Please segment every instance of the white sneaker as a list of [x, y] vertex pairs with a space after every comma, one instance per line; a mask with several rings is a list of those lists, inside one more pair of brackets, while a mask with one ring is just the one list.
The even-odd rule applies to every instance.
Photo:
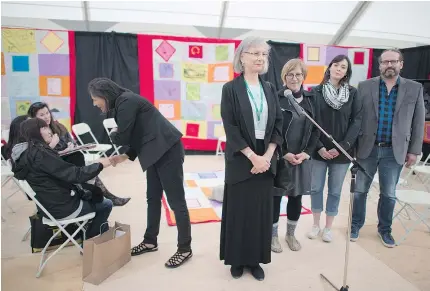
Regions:
[[322, 236], [322, 240], [325, 242], [331, 242], [332, 240], [332, 234], [331, 229], [324, 228]]
[[313, 225], [311, 231], [307, 233], [307, 237], [310, 239], [314, 239], [318, 237], [321, 230], [319, 226]]

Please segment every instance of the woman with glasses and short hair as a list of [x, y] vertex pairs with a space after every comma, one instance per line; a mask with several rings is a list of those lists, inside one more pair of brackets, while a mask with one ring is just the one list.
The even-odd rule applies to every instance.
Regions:
[[[284, 173], [292, 177], [280, 177], [290, 181], [294, 186], [291, 190], [281, 191], [281, 194], [288, 196], [287, 209], [287, 226], [285, 239], [289, 248], [293, 251], [300, 251], [301, 245], [295, 236], [295, 230], [301, 214], [302, 204], [302, 195], [308, 193], [299, 193], [299, 180], [306, 181], [300, 184], [311, 184], [311, 167], [307, 164], [316, 146], [317, 141], [319, 137], [319, 130], [303, 115], [299, 115], [294, 109], [292, 102], [297, 102], [313, 119], [317, 119], [317, 111], [313, 94], [307, 91], [303, 90], [303, 83], [307, 75], [307, 68], [303, 61], [299, 59], [290, 59], [284, 66], [281, 72], [281, 75], [284, 86], [278, 93], [279, 102], [283, 115], [283, 123], [282, 134], [283, 138], [282, 153], [282, 157], [287, 163], [285, 167], [288, 167], [290, 171]], [[278, 238], [278, 226], [282, 196], [278, 194], [273, 198], [274, 210], [273, 215], [272, 238], [271, 248], [273, 252], [279, 253], [283, 250]], [[291, 90], [294, 100], [290, 102], [284, 95], [285, 90]], [[293, 171], [298, 171], [299, 175], [292, 175]]]
[[242, 41], [235, 53], [233, 64], [235, 71], [241, 75], [223, 85], [221, 104], [221, 114], [227, 138], [225, 153], [225, 183], [222, 214], [220, 250], [220, 259], [224, 261], [224, 265], [230, 265], [231, 275], [235, 278], [241, 278], [245, 267], [250, 269], [252, 275], [258, 280], [264, 280], [264, 272], [260, 265], [272, 262], [270, 249], [272, 216], [274, 175], [276, 174], [277, 158], [274, 154], [277, 147], [282, 144], [281, 130], [282, 126], [282, 115], [275, 89], [270, 83], [263, 81], [260, 75], [267, 72], [268, 64], [269, 47], [264, 39], [257, 37], [249, 37]]

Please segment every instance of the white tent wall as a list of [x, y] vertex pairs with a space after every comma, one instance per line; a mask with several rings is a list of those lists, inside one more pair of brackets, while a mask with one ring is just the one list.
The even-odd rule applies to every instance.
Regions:
[[356, 10], [364, 2], [354, 1], [343, 2], [303, 1], [269, 1], [265, 2], [255, 1], [172, 1], [168, 2], [142, 1], [137, 2], [61, 1], [41, 2], [5, 1], [1, 3], [2, 26], [46, 29], [73, 30], [107, 31], [199, 37], [217, 37], [235, 39], [242, 39], [247, 36], [254, 35], [275, 41], [320, 44], [331, 44], [339, 30], [345, 29], [345, 36], [336, 44], [347, 46], [358, 46], [378, 48], [396, 47], [401, 48], [430, 44], [430, 18], [427, 13], [430, 9], [430, 2], [371, 2], [358, 13], [358, 17], [350, 25], [342, 26], [350, 20]]

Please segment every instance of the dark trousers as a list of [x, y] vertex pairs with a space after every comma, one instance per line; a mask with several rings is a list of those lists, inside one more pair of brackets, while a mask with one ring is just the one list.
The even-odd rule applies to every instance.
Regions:
[[[99, 203], [91, 203], [87, 201], [83, 201], [83, 206], [81, 211], [78, 216], [82, 216], [95, 211], [95, 216], [92, 221], [88, 226], [86, 233], [86, 238], [88, 239], [96, 236], [101, 234], [105, 232], [110, 228], [107, 222], [112, 209], [113, 205], [112, 201], [108, 199], [103, 199], [103, 201]], [[85, 189], [91, 191], [96, 195], [102, 195], [101, 189], [93, 185], [87, 184], [85, 183], [81, 185]]]
[[[294, 197], [290, 196], [288, 197], [287, 208], [287, 216], [288, 220], [293, 221], [298, 221], [300, 217], [301, 213], [302, 205], [302, 195], [301, 195]], [[279, 221], [280, 211], [282, 196], [274, 196], [273, 203], [274, 203], [273, 214], [273, 223], [277, 223]]]
[[157, 245], [157, 237], [159, 233], [161, 214], [161, 201], [164, 190], [169, 205], [174, 213], [178, 231], [178, 251], [186, 252], [191, 250], [191, 230], [190, 219], [185, 197], [183, 174], [184, 150], [182, 142], [178, 142], [168, 151], [153, 165], [147, 169], [147, 228], [144, 237], [144, 243]]

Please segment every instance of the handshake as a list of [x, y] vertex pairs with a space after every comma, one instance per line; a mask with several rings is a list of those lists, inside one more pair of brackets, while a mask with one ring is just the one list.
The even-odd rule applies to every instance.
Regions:
[[120, 155], [117, 155], [112, 157], [106, 158], [100, 158], [97, 162], [101, 163], [102, 164], [104, 168], [106, 168], [110, 166], [114, 166], [115, 167], [116, 165], [125, 161], [128, 159], [128, 156], [124, 154]]

